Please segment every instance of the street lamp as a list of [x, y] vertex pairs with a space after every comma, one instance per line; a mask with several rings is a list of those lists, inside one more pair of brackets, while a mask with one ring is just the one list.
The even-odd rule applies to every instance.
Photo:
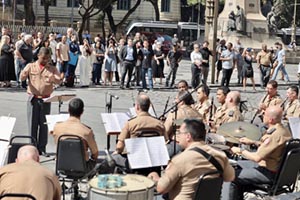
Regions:
[[202, 1], [198, 0], [198, 12], [197, 27], [197, 39], [199, 43], [200, 35], [200, 12], [201, 4], [200, 6], [201, 3], [200, 2]]

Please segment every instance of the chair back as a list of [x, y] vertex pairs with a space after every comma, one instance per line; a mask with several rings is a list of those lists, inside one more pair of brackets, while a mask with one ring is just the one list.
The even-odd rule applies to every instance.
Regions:
[[[36, 147], [37, 147], [36, 139], [31, 136], [25, 135], [16, 135], [12, 137], [9, 142], [9, 146], [7, 160], [7, 164], [14, 163], [17, 157], [18, 150], [23, 146], [26, 145], [32, 145]], [[24, 139], [30, 141], [25, 142]], [[22, 141], [19, 140], [22, 139]]]
[[[220, 172], [219, 171], [215, 171], [213, 172], [209, 172], [202, 175], [200, 177], [196, 187], [195, 193], [194, 200], [220, 200], [221, 193], [223, 181], [223, 179]], [[211, 177], [207, 177], [209, 176], [213, 176], [213, 178]]]
[[83, 177], [87, 172], [87, 169], [85, 157], [85, 151], [83, 141], [80, 136], [73, 135], [69, 135], [65, 134], [67, 135], [61, 135], [58, 139], [57, 149], [56, 170], [57, 175], [63, 175], [68, 177], [66, 178], [75, 179], [79, 179]]
[[138, 137], [151, 137], [160, 136], [160, 133], [156, 130], [140, 130], [142, 131], [138, 131], [136, 132]]
[[29, 194], [21, 193], [7, 193], [2, 195], [1, 194], [0, 199], [5, 199], [5, 197], [9, 197], [22, 198], [28, 198], [32, 200], [36, 200], [36, 198]]
[[280, 189], [283, 189], [292, 192], [294, 189], [300, 167], [300, 161], [299, 163], [300, 153], [300, 139], [291, 139], [286, 143], [286, 147], [283, 155], [279, 169], [279, 172], [275, 178], [273, 186], [271, 191], [271, 195], [275, 195], [279, 193], [280, 193]]

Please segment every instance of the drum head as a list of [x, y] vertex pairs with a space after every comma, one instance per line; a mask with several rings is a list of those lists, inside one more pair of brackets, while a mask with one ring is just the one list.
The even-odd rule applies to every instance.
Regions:
[[207, 133], [206, 136], [206, 141], [210, 144], [225, 144], [226, 142], [226, 140], [224, 136], [214, 133]]

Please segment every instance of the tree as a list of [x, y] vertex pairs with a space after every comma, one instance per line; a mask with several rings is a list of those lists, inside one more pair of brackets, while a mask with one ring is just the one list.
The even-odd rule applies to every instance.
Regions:
[[49, 7], [53, 2], [53, 0], [42, 0], [42, 2], [44, 6], [44, 13], [45, 11], [44, 15], [45, 13], [44, 18], [44, 26], [49, 26], [49, 14], [48, 10], [49, 12]]
[[33, 0], [26, 0], [26, 3], [25, 0], [24, 1], [24, 5], [25, 19], [25, 25], [30, 25], [34, 26], [35, 24], [35, 15], [33, 9]]
[[115, 34], [120, 27], [124, 24], [129, 17], [137, 8], [140, 5], [141, 1], [142, 0], [136, 0], [136, 2], [134, 6], [130, 9], [128, 11], [121, 21], [117, 24], [115, 24], [114, 19], [112, 15], [113, 6], [111, 5], [109, 6], [104, 10], [108, 18], [109, 23], [110, 25], [111, 31]]
[[145, 0], [151, 3], [154, 9], [155, 13], [155, 20], [158, 21], [160, 20], [160, 14], [158, 4], [158, 0]]
[[82, 21], [80, 27], [78, 31], [78, 35], [80, 43], [82, 43], [83, 40], [82, 35], [84, 29], [88, 20], [89, 19], [94, 16], [98, 14], [102, 11], [104, 10], [112, 4], [115, 0], [93, 0], [93, 1], [90, 5], [86, 6], [85, 4], [85, 0], [79, 0], [79, 7], [78, 12], [81, 17], [82, 17]]

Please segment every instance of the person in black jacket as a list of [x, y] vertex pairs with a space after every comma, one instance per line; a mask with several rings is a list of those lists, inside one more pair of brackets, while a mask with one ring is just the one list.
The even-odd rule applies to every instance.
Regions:
[[202, 75], [203, 75], [202, 79], [205, 84], [207, 84], [207, 80], [209, 69], [209, 56], [212, 56], [213, 55], [211, 51], [208, 47], [209, 43], [210, 42], [206, 41], [203, 44], [201, 50], [200, 48], [200, 52], [202, 56]]

